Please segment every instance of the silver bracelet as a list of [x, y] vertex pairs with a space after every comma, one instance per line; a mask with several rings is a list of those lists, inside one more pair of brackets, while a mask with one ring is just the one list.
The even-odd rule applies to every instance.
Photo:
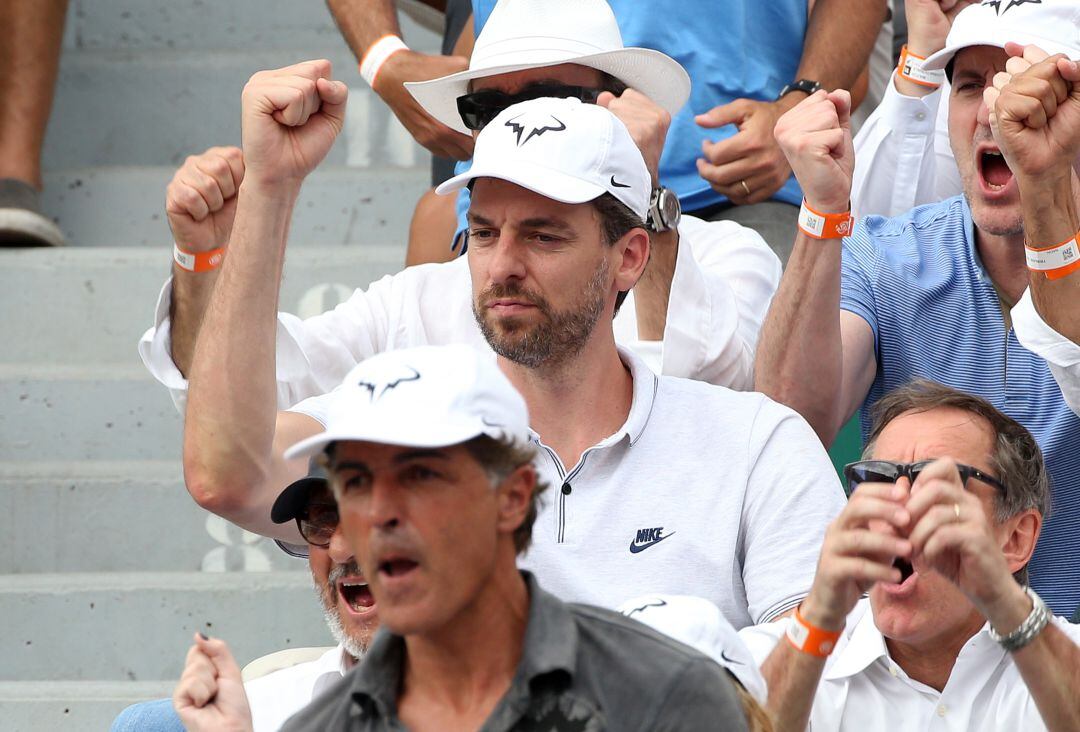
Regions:
[[1008, 652], [1013, 652], [1026, 646], [1041, 632], [1051, 619], [1051, 614], [1045, 603], [1029, 586], [1024, 586], [1024, 591], [1032, 599], [1033, 607], [1027, 618], [1022, 622], [1020, 626], [1006, 636], [1001, 635], [995, 631], [991, 624], [989, 631], [990, 637], [997, 642]]

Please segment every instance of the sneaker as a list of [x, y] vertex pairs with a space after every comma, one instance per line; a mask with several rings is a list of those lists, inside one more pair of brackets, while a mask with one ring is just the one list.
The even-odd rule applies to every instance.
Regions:
[[26, 182], [18, 179], [6, 178], [0, 180], [0, 247], [26, 247], [61, 246], [65, 243], [63, 234], [55, 223], [42, 214], [39, 201], [39, 192]]

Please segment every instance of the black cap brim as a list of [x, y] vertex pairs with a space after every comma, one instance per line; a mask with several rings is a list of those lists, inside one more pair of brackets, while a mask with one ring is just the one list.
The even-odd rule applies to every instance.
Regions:
[[271, 518], [274, 523], [281, 524], [291, 521], [303, 515], [309, 504], [311, 495], [318, 491], [324, 491], [329, 489], [328, 479], [321, 477], [315, 477], [309, 476], [294, 482], [284, 489], [273, 505], [271, 511]]

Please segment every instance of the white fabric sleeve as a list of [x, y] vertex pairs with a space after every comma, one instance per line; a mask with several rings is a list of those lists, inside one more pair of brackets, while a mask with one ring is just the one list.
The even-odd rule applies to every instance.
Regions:
[[1011, 311], [1013, 326], [1018, 340], [1023, 347], [1046, 361], [1053, 376], [1060, 387], [1065, 403], [1080, 416], [1080, 345], [1068, 339], [1049, 326], [1037, 312], [1028, 289]]
[[897, 216], [919, 205], [938, 201], [961, 192], [960, 178], [948, 141], [947, 115], [948, 85], [924, 97], [909, 97], [898, 92], [891, 77], [881, 103], [870, 116], [854, 140], [856, 158], [852, 191], [852, 211], [857, 221], [866, 215]]
[[749, 651], [754, 661], [759, 668], [773, 651], [786, 632], [790, 619], [785, 617], [775, 621], [757, 625], [747, 626], [737, 631], [739, 637]]
[[[730, 221], [707, 222], [686, 215], [679, 226], [679, 247], [670, 292], [664, 338], [659, 351], [660, 373], [694, 379], [739, 390], [750, 390], [753, 383], [753, 359], [762, 323], [779, 283], [782, 264], [757, 231]], [[656, 344], [634, 341], [627, 344], [655, 368]]]
[[826, 528], [844, 507], [844, 495], [836, 472], [820, 441], [804, 419], [792, 410], [762, 396], [762, 404], [754, 418], [748, 460], [750, 468], [742, 514], [740, 560], [749, 613], [755, 624], [767, 622], [795, 607], [810, 590]]
[[[311, 395], [324, 393], [335, 387], [354, 365], [365, 358], [386, 349], [395, 305], [402, 302], [405, 288], [398, 275], [385, 277], [373, 283], [366, 292], [358, 290], [346, 301], [333, 310], [304, 320], [287, 313], [278, 313], [276, 360], [277, 364], [277, 403], [280, 411]], [[139, 353], [147, 370], [169, 390], [177, 409], [183, 414], [186, 402], [188, 383], [171, 358], [170, 322], [171, 278], [160, 293], [155, 313], [155, 325], [144, 333], [139, 343]]]

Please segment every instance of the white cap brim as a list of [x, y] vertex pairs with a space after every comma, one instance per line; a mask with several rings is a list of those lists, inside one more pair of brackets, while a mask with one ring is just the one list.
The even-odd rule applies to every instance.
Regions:
[[[606, 188], [571, 175], [527, 161], [515, 161], [504, 166], [490, 166], [482, 167], [475, 165], [469, 170], [445, 181], [436, 188], [436, 193], [442, 195], [453, 193], [467, 186], [469, 182], [478, 178], [496, 178], [510, 182], [553, 200], [570, 204], [579, 204], [594, 200], [603, 194], [609, 192]], [[636, 207], [623, 200], [632, 210]]]
[[996, 30], [988, 32], [973, 33], [956, 39], [954, 43], [948, 45], [943, 49], [929, 56], [923, 64], [926, 70], [943, 70], [958, 52], [966, 48], [977, 46], [989, 46], [1003, 49], [1007, 43], [1015, 43], [1026, 46], [1034, 45], [1051, 55], [1064, 54], [1071, 59], [1080, 59], [1080, 49], [1037, 35], [1016, 30]]
[[451, 422], [441, 421], [436, 424], [418, 424], [414, 421], [406, 421], [395, 425], [384, 422], [372, 425], [357, 425], [355, 429], [344, 428], [320, 433], [292, 445], [284, 454], [285, 460], [312, 456], [324, 451], [329, 444], [337, 441], [362, 442], [421, 448], [440, 448], [463, 443], [484, 434], [495, 439], [505, 439], [505, 433], [499, 426], [486, 424], [479, 417], [469, 417]]
[[[437, 79], [420, 82], [407, 82], [405, 86], [418, 103], [436, 120], [461, 133], [472, 134], [464, 125], [457, 108], [456, 98], [469, 93], [469, 82], [475, 79], [516, 71], [570, 63], [589, 67], [608, 73], [647, 97], [674, 116], [684, 106], [690, 95], [691, 83], [688, 74], [678, 62], [663, 53], [650, 49], [629, 47], [600, 53], [578, 56], [568, 55], [566, 51], [557, 49], [547, 51], [548, 59], [536, 58], [541, 52], [530, 50], [533, 59], [526, 63], [513, 63], [461, 72]], [[519, 49], [513, 55], [522, 56]]]

